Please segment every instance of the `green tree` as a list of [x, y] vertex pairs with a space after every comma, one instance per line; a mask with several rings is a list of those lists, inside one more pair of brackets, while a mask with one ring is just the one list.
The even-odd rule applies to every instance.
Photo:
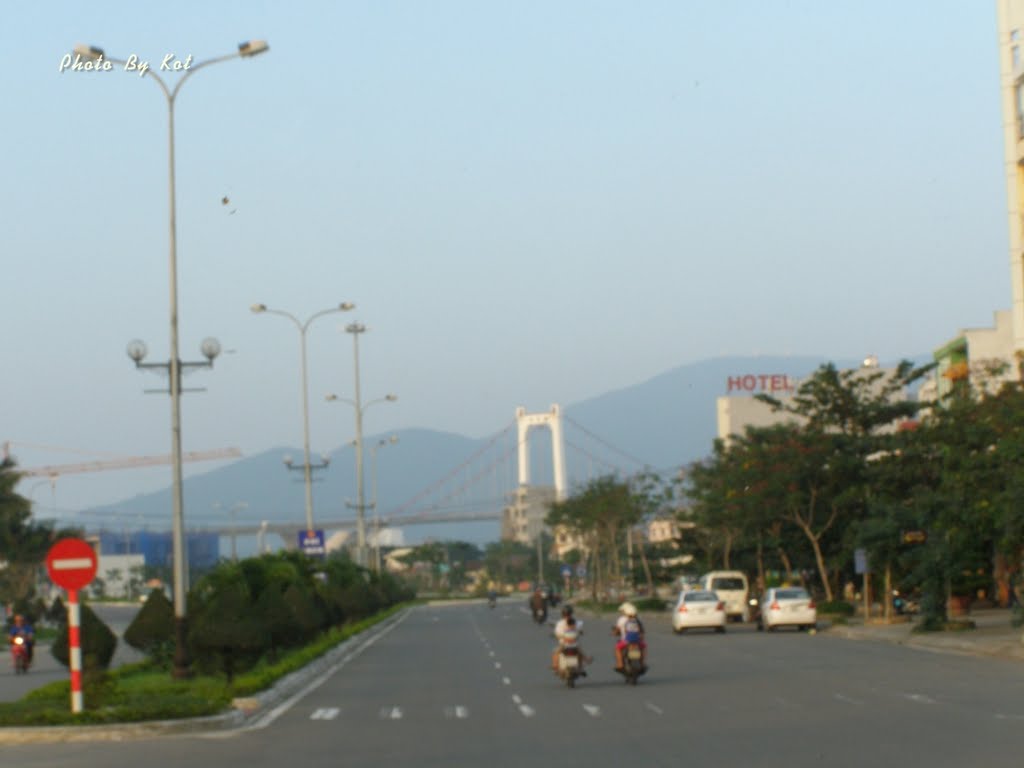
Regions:
[[175, 626], [173, 606], [161, 589], [153, 589], [145, 602], [125, 631], [123, 637], [129, 645], [145, 654], [153, 661], [166, 668], [170, 665], [174, 651], [174, 630]]
[[[83, 672], [99, 672], [108, 668], [117, 646], [117, 637], [112, 631], [84, 601], [80, 606], [80, 642]], [[69, 631], [66, 623], [60, 627], [51, 647], [52, 656], [65, 667], [69, 667]]]

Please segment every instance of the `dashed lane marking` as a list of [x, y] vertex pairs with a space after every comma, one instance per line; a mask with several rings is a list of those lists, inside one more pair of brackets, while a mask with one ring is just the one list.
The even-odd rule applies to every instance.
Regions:
[[451, 707], [446, 707], [444, 710], [445, 717], [448, 719], [467, 719], [469, 716], [469, 711], [467, 707], [459, 705]]
[[494, 663], [495, 669], [501, 669], [502, 665], [501, 662], [496, 662]]
[[527, 705], [520, 705], [519, 709], [523, 716], [528, 718], [534, 716], [535, 712], [533, 708]]
[[584, 704], [583, 707], [586, 712], [593, 718], [599, 718], [601, 715], [601, 711], [599, 706], [588, 704]]
[[664, 713], [662, 709], [656, 705], [650, 702], [645, 702], [645, 707], [652, 712], [660, 716]]
[[515, 704], [519, 705], [523, 702], [522, 701], [521, 697], [517, 694], [516, 694], [512, 696], [512, 699]]
[[381, 708], [379, 715], [380, 719], [384, 719], [399, 720], [403, 718], [403, 713], [400, 707], [394, 706], [386, 706]]
[[936, 703], [935, 700], [926, 695], [922, 694], [904, 694], [905, 698], [914, 702], [928, 704], [932, 704]]
[[340, 712], [339, 708], [317, 708], [310, 716], [310, 720], [333, 720]]
[[511, 681], [509, 677], [503, 677], [501, 682], [505, 685], [510, 685]]
[[856, 705], [860, 705], [864, 702], [851, 698], [839, 693], [835, 693], [834, 696], [835, 699], [850, 704]]

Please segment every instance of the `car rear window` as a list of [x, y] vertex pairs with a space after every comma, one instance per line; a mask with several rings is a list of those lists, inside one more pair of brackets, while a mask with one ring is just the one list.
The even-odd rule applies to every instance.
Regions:
[[687, 602], [717, 602], [719, 597], [713, 592], [701, 591], [703, 592], [689, 592], [684, 595], [684, 600]]
[[780, 589], [776, 591], [776, 599], [809, 599], [809, 594], [802, 588], [794, 588], [790, 589]]
[[745, 590], [743, 579], [735, 577], [717, 577], [712, 579], [711, 584], [711, 589], [716, 590]]

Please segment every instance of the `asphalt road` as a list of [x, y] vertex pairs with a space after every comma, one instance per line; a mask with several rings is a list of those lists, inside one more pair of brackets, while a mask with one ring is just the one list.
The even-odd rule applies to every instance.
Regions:
[[651, 672], [634, 688], [626, 686], [611, 669], [610, 620], [585, 621], [583, 647], [597, 659], [589, 677], [569, 691], [547, 670], [553, 645], [549, 627], [534, 626], [517, 601], [491, 610], [482, 604], [412, 609], [386, 631], [356, 646], [336, 671], [237, 732], [120, 742], [5, 746], [1, 763], [22, 768], [72, 765], [88, 768], [207, 766], [246, 768], [300, 764], [305, 768], [336, 766], [624, 766], [810, 766], [1004, 766], [1020, 764], [1024, 748], [1024, 666], [1011, 662], [927, 653], [900, 647], [796, 632], [762, 633], [732, 624], [726, 635], [692, 633], [677, 638], [663, 620], [648, 620]]

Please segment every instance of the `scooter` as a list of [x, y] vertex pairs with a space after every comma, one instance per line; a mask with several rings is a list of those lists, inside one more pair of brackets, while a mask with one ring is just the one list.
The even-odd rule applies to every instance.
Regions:
[[29, 658], [29, 649], [23, 636], [18, 635], [12, 638], [11, 647], [13, 662], [16, 674], [26, 674], [30, 665]]
[[646, 669], [643, 665], [643, 653], [639, 644], [630, 642], [622, 652], [622, 656], [623, 666], [620, 673], [624, 676], [626, 684], [635, 686], [639, 677], [645, 673]]
[[559, 654], [558, 665], [558, 675], [565, 683], [568, 688], [574, 688], [576, 679], [581, 676], [581, 657], [577, 648], [573, 646], [562, 648]]
[[546, 608], [542, 607], [533, 608], [532, 615], [534, 621], [539, 624], [544, 624], [547, 619], [547, 612]]

